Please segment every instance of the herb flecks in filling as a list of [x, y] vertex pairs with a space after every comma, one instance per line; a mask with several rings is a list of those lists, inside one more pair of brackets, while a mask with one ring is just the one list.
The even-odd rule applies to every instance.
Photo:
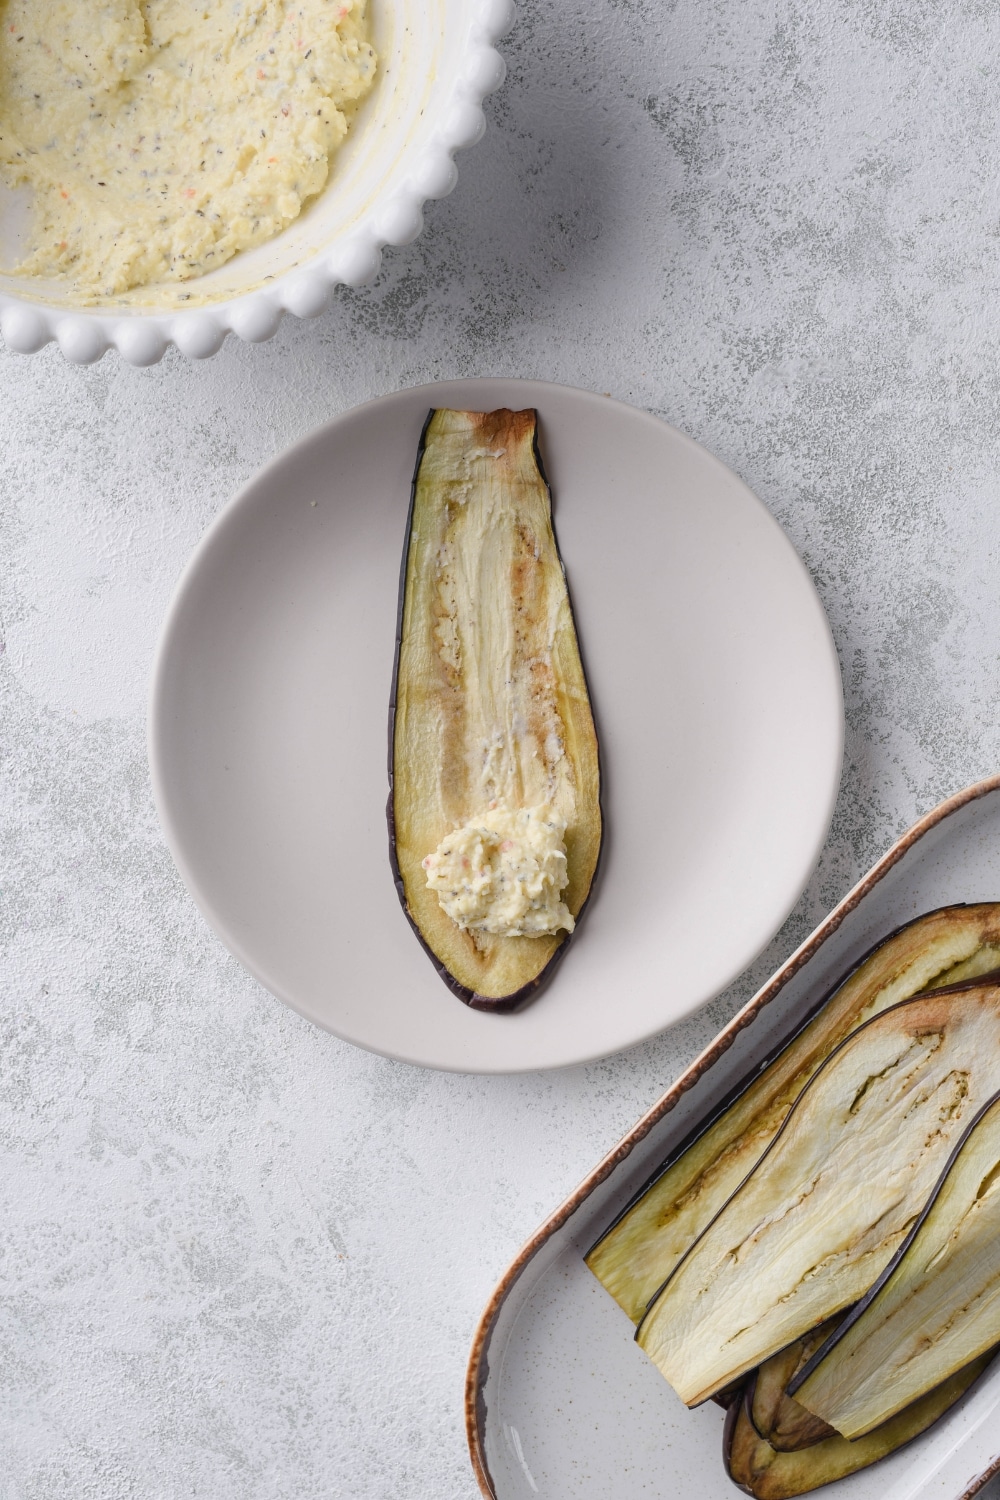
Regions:
[[428, 887], [436, 891], [444, 911], [463, 929], [515, 938], [573, 930], [576, 922], [561, 897], [569, 879], [564, 841], [566, 823], [543, 807], [512, 810], [495, 804], [462, 828], [445, 836], [438, 849], [424, 859]]
[[39, 7], [35, 0], [0, 0], [0, 169], [9, 186], [31, 188], [33, 229], [30, 251], [15, 269], [24, 276], [67, 278], [92, 303], [152, 283], [182, 282], [217, 268], [238, 252], [263, 243], [290, 224], [326, 184], [332, 158], [348, 131], [350, 112], [372, 85], [377, 60], [368, 39], [365, 0], [249, 0], [210, 6], [189, 0], [66, 0]]

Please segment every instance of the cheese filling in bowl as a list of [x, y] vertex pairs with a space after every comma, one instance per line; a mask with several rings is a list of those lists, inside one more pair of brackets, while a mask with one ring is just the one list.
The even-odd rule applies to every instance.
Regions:
[[40, 9], [36, 0], [8, 0], [0, 9], [0, 168], [9, 186], [27, 185], [32, 195], [30, 252], [12, 270], [24, 276], [66, 276], [83, 303], [162, 281], [189, 281], [281, 231], [325, 185], [333, 155], [347, 134], [349, 114], [375, 81], [375, 52], [369, 40], [364, 0], [142, 0], [59, 0]]
[[[69, 359], [87, 364], [115, 346], [131, 364], [153, 364], [171, 341], [191, 358], [212, 355], [230, 332], [254, 343], [272, 336], [285, 312], [309, 318], [323, 311], [336, 284], [359, 286], [376, 276], [384, 245], [404, 245], [421, 233], [423, 201], [448, 194], [456, 181], [453, 153], [478, 141], [484, 128], [483, 97], [503, 81], [504, 65], [494, 46], [514, 19], [513, 0], [272, 0], [128, 0], [0, 0], [0, 31], [7, 78], [0, 100], [6, 126], [0, 182], [0, 330], [7, 347], [28, 354], [55, 338]], [[150, 185], [174, 203], [167, 228], [151, 206], [130, 214], [117, 247], [103, 195], [121, 193], [101, 168], [99, 144], [128, 137], [137, 155], [123, 175], [141, 198]], [[73, 259], [68, 188], [55, 162], [87, 170], [86, 240], [98, 235], [115, 253]], [[39, 88], [15, 53], [40, 35], [50, 50]], [[149, 145], [153, 103], [170, 101], [171, 118], [186, 121], [180, 133], [172, 125]], [[67, 94], [51, 107], [69, 129], [38, 131], [49, 84]], [[111, 79], [93, 119], [80, 100], [98, 77]], [[186, 16], [212, 44], [191, 46], [184, 75]], [[327, 39], [323, 68], [305, 55], [320, 34]], [[30, 145], [49, 161], [22, 165], [13, 153]], [[275, 27], [282, 15], [281, 36], [262, 47], [252, 31]], [[74, 50], [69, 18], [84, 27], [91, 40]], [[217, 136], [215, 172], [201, 144]], [[21, 104], [12, 108], [13, 70]], [[121, 112], [115, 125], [103, 103]]]

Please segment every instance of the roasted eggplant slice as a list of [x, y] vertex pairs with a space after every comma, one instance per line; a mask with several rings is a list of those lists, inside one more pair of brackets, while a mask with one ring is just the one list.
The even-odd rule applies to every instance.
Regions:
[[825, 1419], [848, 1439], [859, 1439], [1000, 1340], [1000, 1095], [995, 1097], [968, 1128], [914, 1229], [872, 1290], [793, 1380], [799, 1402]]
[[405, 912], [443, 979], [459, 997], [477, 1009], [509, 1010], [534, 994], [553, 972], [592, 888], [602, 839], [598, 750], [593, 718], [561, 559], [553, 531], [550, 496], [538, 459], [536, 412], [502, 410], [486, 413], [437, 410], [427, 420], [416, 471], [404, 556], [399, 627], [390, 719], [390, 847], [397, 886]]
[[844, 1319], [836, 1318], [823, 1323], [820, 1327], [767, 1360], [750, 1378], [747, 1388], [748, 1412], [756, 1432], [778, 1452], [799, 1451], [835, 1434], [835, 1429], [807, 1410], [786, 1393], [786, 1387]]
[[750, 1416], [748, 1399], [734, 1404], [728, 1412], [723, 1437], [723, 1458], [727, 1474], [743, 1491], [762, 1500], [790, 1500], [865, 1468], [894, 1452], [926, 1430], [962, 1397], [990, 1362], [993, 1354], [986, 1352], [934, 1390], [865, 1437], [852, 1442], [837, 1434], [803, 1450], [779, 1453], [757, 1433]]
[[822, 1001], [820, 1007], [725, 1101], [721, 1110], [686, 1140], [589, 1252], [586, 1263], [635, 1323], [642, 1318], [648, 1302], [692, 1243], [750, 1171], [776, 1133], [802, 1089], [833, 1049], [861, 1022], [928, 987], [954, 983], [1000, 967], [1000, 902], [944, 908], [920, 917], [884, 940]]
[[711, 1400], [724, 1410], [728, 1410], [736, 1401], [742, 1398], [746, 1384], [746, 1379], [743, 1377], [714, 1393]]
[[829, 1058], [805, 1088], [757, 1166], [678, 1265], [650, 1306], [636, 1338], [685, 1402], [697, 1404], [863, 1296], [889, 1262], [923, 1207], [967, 1122], [1000, 1087], [1000, 985], [974, 983], [943, 995], [933, 992], [895, 1006], [856, 1029]]

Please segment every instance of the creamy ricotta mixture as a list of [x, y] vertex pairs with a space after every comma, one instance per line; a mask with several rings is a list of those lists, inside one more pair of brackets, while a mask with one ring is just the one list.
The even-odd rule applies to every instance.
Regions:
[[567, 823], [543, 806], [513, 810], [495, 802], [477, 818], [446, 836], [435, 851], [424, 859], [428, 887], [436, 891], [442, 908], [460, 928], [508, 937], [531, 936], [574, 930], [574, 920], [560, 896], [568, 881], [564, 836]]
[[0, 167], [8, 184], [32, 188], [34, 227], [32, 250], [15, 269], [25, 275], [67, 277], [89, 301], [160, 281], [183, 281], [220, 266], [239, 251], [264, 242], [289, 224], [326, 183], [332, 156], [347, 133], [351, 110], [372, 84], [377, 60], [368, 39], [365, 0], [45, 0], [0, 0]]

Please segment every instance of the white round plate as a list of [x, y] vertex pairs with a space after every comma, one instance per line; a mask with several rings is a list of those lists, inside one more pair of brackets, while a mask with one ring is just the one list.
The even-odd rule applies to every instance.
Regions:
[[[507, 1072], [578, 1064], [632, 1045], [692, 1012], [730, 982], [767, 943], [797, 899], [823, 845], [838, 788], [844, 731], [840, 673], [828, 625], [809, 576], [776, 522], [740, 480], [698, 445], [656, 418], [605, 397], [541, 382], [489, 379], [448, 382], [405, 390], [354, 409], [294, 446], [254, 479], [210, 527], [183, 575], [164, 627], [151, 694], [150, 755], [155, 800], [176, 862], [206, 918], [230, 950], [274, 995], [349, 1042], [416, 1064], [470, 1072]], [[606, 829], [601, 876], [584, 920], [550, 987], [520, 1013], [498, 1016], [469, 1010], [439, 980], [400, 909], [390, 868], [386, 827], [388, 710], [400, 566], [413, 467], [422, 425], [430, 406], [481, 409], [534, 407], [600, 735]]]

